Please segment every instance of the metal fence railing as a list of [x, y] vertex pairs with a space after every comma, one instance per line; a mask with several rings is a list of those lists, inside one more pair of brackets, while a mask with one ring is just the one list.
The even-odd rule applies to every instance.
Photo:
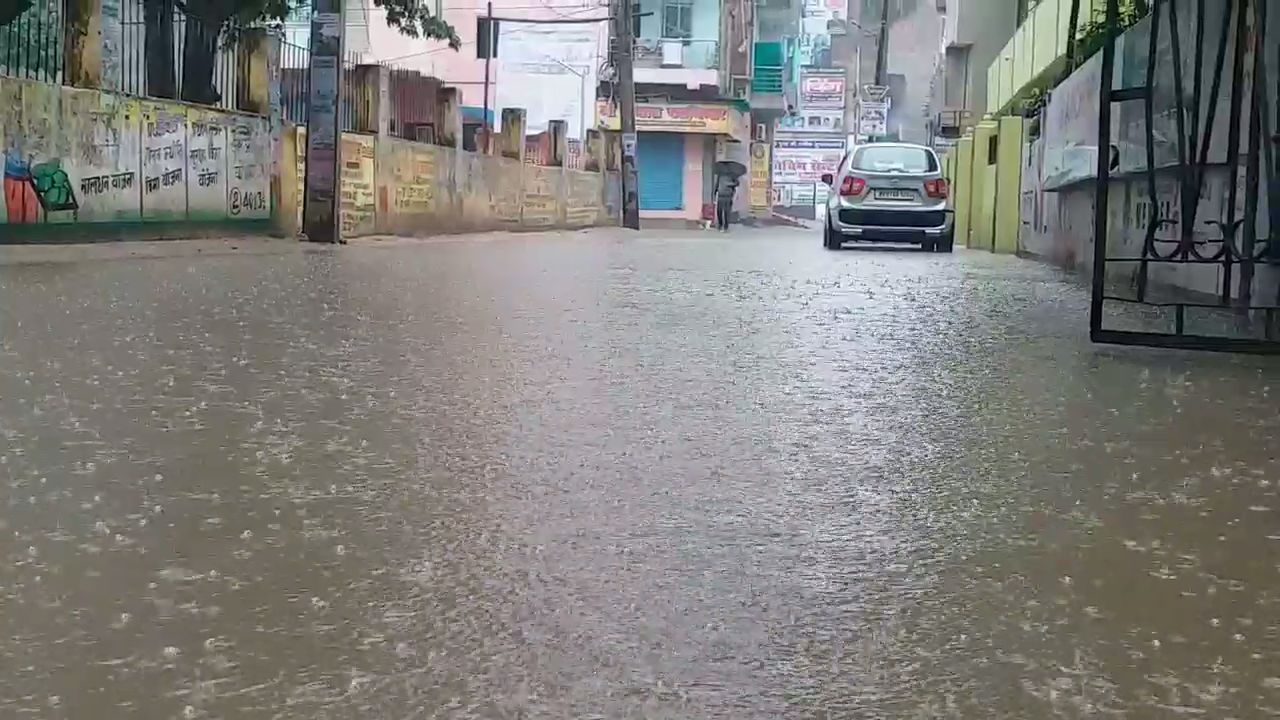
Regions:
[[[230, 21], [203, 18], [186, 12], [183, 0], [118, 0], [103, 4], [101, 15], [101, 88], [140, 97], [177, 100], [226, 109], [246, 109], [256, 43], [265, 40], [266, 28], [236, 29]], [[442, 130], [441, 81], [415, 69], [361, 64], [359, 54], [349, 53], [342, 62], [344, 92], [339, 112], [341, 130], [377, 130], [375, 116], [379, 101], [388, 101], [386, 132], [401, 138], [434, 142]], [[32, 0], [32, 6], [0, 28], [0, 74], [56, 84], [65, 83], [67, 0]], [[304, 36], [283, 36], [279, 43], [279, 90], [283, 119], [304, 126], [308, 121], [311, 53]], [[0, 0], [0, 23], [5, 19], [4, 3], [14, 0]], [[387, 84], [384, 96], [380, 84], [383, 76]]]
[[[180, 0], [122, 0], [103, 4], [100, 17], [101, 55], [100, 88], [137, 96], [178, 100], [228, 109], [244, 108], [246, 99], [240, 95], [248, 90], [252, 51], [267, 30], [263, 28], [234, 29], [229, 19], [200, 17], [186, 12]], [[5, 15], [12, 0], [0, 0], [0, 69], [0, 75], [58, 84], [66, 83], [66, 46], [67, 0], [36, 0], [16, 18]]]
[[63, 23], [65, 16], [63, 0], [36, 0], [28, 9], [14, 17], [4, 7], [0, 9], [0, 52], [0, 75], [53, 83], [62, 83], [63, 65]]
[[[342, 131], [376, 131], [378, 102], [388, 102], [386, 131], [396, 137], [415, 140], [432, 141], [432, 128], [439, 129], [439, 93], [442, 83], [436, 78], [425, 76], [418, 71], [360, 63], [359, 55], [349, 53], [343, 62], [343, 92], [339, 113], [339, 123]], [[281, 71], [280, 75], [282, 115], [290, 123], [306, 125], [308, 121], [309, 71], [310, 51], [305, 47], [285, 40], [281, 46]], [[386, 76], [386, 91], [384, 96], [380, 76], [384, 72]]]
[[237, 108], [237, 93], [247, 80], [249, 60], [242, 34], [250, 31], [233, 32], [225, 21], [209, 19], [186, 13], [174, 1], [148, 2], [141, 0], [121, 0], [118, 29], [104, 21], [103, 86], [133, 95], [178, 100], [230, 109]]
[[[280, 63], [280, 95], [283, 118], [288, 122], [299, 125], [307, 125], [309, 117], [310, 67], [310, 48], [287, 40], [281, 40]], [[339, 111], [339, 124], [342, 131], [351, 131], [373, 127], [374, 98], [377, 94], [377, 87], [371, 87], [372, 79], [359, 70], [359, 56], [349, 52], [343, 61], [343, 84], [344, 90]]]
[[444, 84], [437, 78], [423, 75], [417, 70], [391, 67], [389, 71], [389, 95], [391, 102], [389, 110], [389, 132], [397, 137], [436, 143], [442, 130], [439, 97]]
[[285, 39], [280, 44], [280, 74], [282, 115], [287, 122], [302, 125], [307, 124], [308, 112], [310, 49]]

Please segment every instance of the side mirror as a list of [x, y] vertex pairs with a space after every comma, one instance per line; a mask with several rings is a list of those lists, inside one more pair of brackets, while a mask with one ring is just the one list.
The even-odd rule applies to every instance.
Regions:
[[825, 173], [821, 175], [821, 181], [828, 186], [832, 186], [834, 182], [834, 175], [830, 173]]

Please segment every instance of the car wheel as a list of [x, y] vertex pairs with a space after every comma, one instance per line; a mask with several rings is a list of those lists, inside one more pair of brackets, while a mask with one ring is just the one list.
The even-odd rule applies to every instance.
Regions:
[[935, 241], [929, 239], [925, 239], [922, 243], [921, 247], [922, 251], [927, 253], [931, 253], [935, 251]]
[[830, 225], [829, 220], [825, 220], [824, 224], [823, 243], [825, 248], [829, 250], [836, 250], [840, 249], [842, 245], [842, 241], [838, 233], [836, 233]]
[[954, 235], [948, 235], [937, 244], [937, 252], [944, 253], [952, 253], [954, 246]]

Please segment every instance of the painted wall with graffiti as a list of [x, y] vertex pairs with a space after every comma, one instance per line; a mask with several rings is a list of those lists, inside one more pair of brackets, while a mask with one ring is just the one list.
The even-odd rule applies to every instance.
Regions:
[[[374, 138], [374, 194], [373, 233], [419, 235], [473, 231], [573, 227], [615, 224], [614, 216], [607, 211], [607, 173], [528, 164], [512, 159], [479, 154], [395, 138]], [[341, 193], [348, 196], [348, 179], [344, 175]], [[347, 167], [349, 154], [344, 151], [343, 164]], [[357, 230], [351, 237], [369, 233]]]
[[[344, 133], [341, 142], [340, 204], [343, 235], [348, 238], [372, 235], [426, 235], [476, 231], [596, 226], [618, 224], [617, 174], [538, 165], [397, 138]], [[281, 185], [286, 207], [281, 216], [293, 219], [295, 230], [301, 227], [301, 178], [305, 177], [305, 129], [300, 127], [284, 132]]]
[[0, 151], [3, 155], [3, 193], [0, 204], [0, 242], [29, 240], [34, 235], [56, 238], [61, 232], [72, 231], [94, 240], [99, 230], [106, 236], [146, 237], [148, 225], [197, 223], [234, 224], [270, 220], [271, 133], [267, 118], [27, 81], [0, 78]]
[[342, 236], [353, 237], [372, 234], [375, 228], [375, 203], [374, 199], [375, 177], [375, 144], [373, 136], [350, 133], [343, 133], [340, 145], [340, 181], [339, 214]]

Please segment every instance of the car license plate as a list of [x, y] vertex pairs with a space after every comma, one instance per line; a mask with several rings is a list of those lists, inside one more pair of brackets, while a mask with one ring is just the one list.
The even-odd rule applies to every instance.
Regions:
[[916, 194], [909, 190], [879, 189], [875, 191], [875, 198], [879, 200], [894, 200], [892, 201], [913, 200]]

